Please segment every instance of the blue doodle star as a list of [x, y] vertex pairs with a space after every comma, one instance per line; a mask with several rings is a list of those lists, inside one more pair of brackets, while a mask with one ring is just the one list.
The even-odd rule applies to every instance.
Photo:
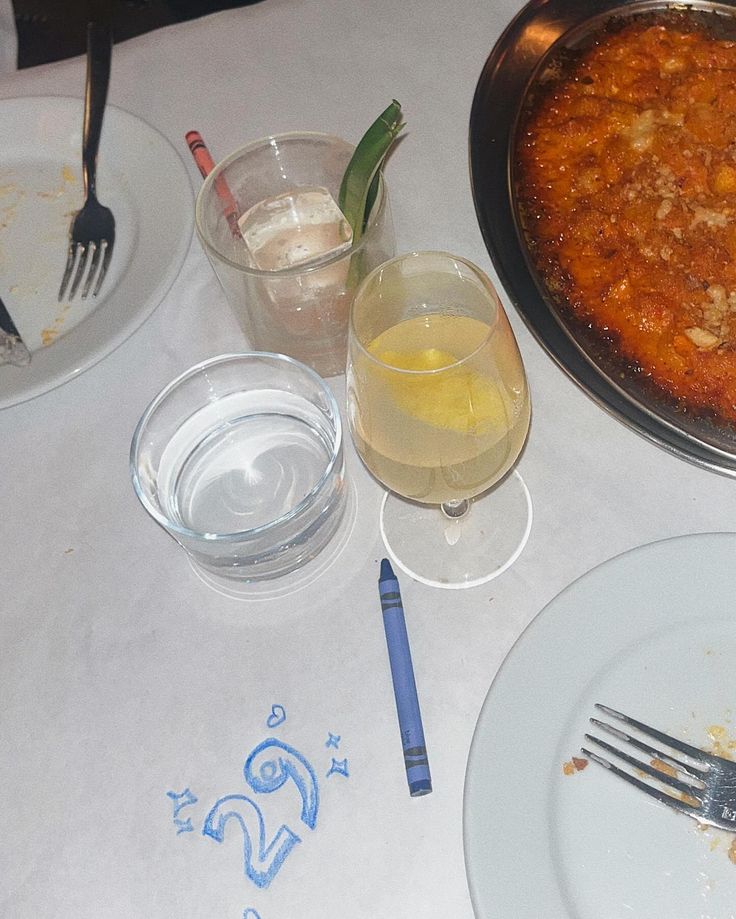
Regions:
[[338, 761], [334, 758], [332, 758], [331, 765], [326, 775], [327, 778], [332, 774], [338, 774], [349, 777], [348, 762], [347, 758], [340, 761]]
[[336, 735], [328, 731], [328, 738], [325, 744], [326, 748], [333, 747], [338, 750], [340, 739], [341, 739], [340, 735]]
[[183, 792], [179, 793], [171, 791], [165, 793], [174, 803], [173, 816], [175, 822], [181, 822], [176, 819], [180, 811], [185, 807], [193, 805], [198, 801], [197, 797], [192, 794], [188, 787]]

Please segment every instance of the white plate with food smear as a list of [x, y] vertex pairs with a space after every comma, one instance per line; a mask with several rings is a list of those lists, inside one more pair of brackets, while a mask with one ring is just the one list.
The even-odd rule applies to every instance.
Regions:
[[57, 296], [67, 256], [71, 217], [83, 204], [81, 157], [83, 100], [60, 97], [32, 97], [0, 100], [0, 136], [4, 137], [0, 158], [0, 296], [33, 357], [29, 366], [0, 365], [0, 409], [33, 398], [75, 377], [113, 351], [149, 317], [176, 278], [190, 244], [193, 227], [193, 194], [189, 175], [179, 155], [167, 139], [136, 116], [110, 105], [106, 108], [98, 160], [97, 188], [99, 200], [115, 213], [116, 243], [107, 277], [97, 298], [58, 301]]
[[492, 685], [479, 718], [469, 757], [464, 800], [465, 861], [477, 919], [736, 919], [736, 835], [702, 825], [655, 800], [583, 756], [580, 745], [596, 748], [584, 739], [591, 716], [607, 720], [593, 705], [600, 702], [694, 745], [736, 759], [736, 695], [734, 691], [736, 567], [736, 533], [716, 533], [677, 537], [636, 548], [593, 569], [559, 594], [528, 627], [509, 654]]

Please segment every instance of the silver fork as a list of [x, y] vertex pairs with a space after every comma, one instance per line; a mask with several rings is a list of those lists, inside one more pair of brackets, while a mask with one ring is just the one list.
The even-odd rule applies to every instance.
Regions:
[[645, 762], [586, 732], [585, 737], [628, 765], [672, 789], [673, 793], [652, 785], [586, 748], [581, 748], [584, 755], [664, 804], [705, 824], [709, 824], [736, 833], [736, 763], [690, 745], [604, 705], [596, 704], [596, 709], [687, 757], [686, 761], [654, 747], [621, 730], [595, 718], [590, 719], [591, 723], [669, 768], [666, 770], [649, 762]]
[[60, 301], [64, 299], [74, 271], [69, 300], [74, 298], [87, 269], [87, 276], [82, 289], [82, 298], [86, 298], [91, 291], [93, 297], [98, 294], [110, 264], [115, 238], [115, 220], [111, 211], [99, 203], [96, 196], [96, 164], [109, 82], [112, 45], [112, 37], [109, 28], [90, 22], [87, 32], [87, 62], [82, 152], [82, 165], [85, 199], [82, 209], [73, 217], [70, 229], [70, 241], [66, 265], [58, 295]]

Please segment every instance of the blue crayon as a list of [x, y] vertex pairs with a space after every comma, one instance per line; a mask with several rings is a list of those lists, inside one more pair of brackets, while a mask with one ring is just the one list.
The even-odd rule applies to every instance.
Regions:
[[420, 796], [432, 792], [432, 786], [429, 766], [406, 626], [398, 581], [388, 559], [384, 558], [380, 564], [379, 589], [397, 712], [402, 742], [406, 772], [411, 796]]

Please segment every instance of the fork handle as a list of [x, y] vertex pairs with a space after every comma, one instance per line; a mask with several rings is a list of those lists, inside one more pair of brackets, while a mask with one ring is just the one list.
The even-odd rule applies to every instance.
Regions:
[[112, 36], [108, 26], [90, 22], [87, 29], [87, 64], [83, 129], [82, 162], [85, 194], [96, 194], [96, 163], [109, 84], [112, 48]]

